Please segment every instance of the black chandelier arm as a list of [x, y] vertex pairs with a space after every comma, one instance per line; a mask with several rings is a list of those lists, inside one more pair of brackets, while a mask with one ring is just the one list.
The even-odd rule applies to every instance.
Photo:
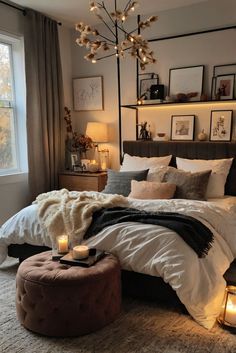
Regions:
[[116, 39], [116, 35], [115, 34], [105, 21], [104, 21], [102, 17], [98, 17], [104, 24], [109, 30], [111, 32]]
[[[117, 55], [117, 52], [104, 56], [97, 58], [95, 59], [98, 61], [109, 57]], [[130, 47], [123, 49], [123, 51], [126, 51], [132, 48], [133, 47]]]
[[132, 0], [129, 0], [126, 5], [124, 9], [124, 13], [125, 12], [129, 5]]
[[113, 24], [114, 26], [115, 24], [115, 22], [107, 10], [105, 5], [103, 0], [102, 5], [102, 6], [107, 15]]
[[112, 44], [116, 44], [117, 43], [113, 40], [112, 40], [105, 36], [99, 33], [100, 34], [96, 35], [106, 40], [107, 41]]

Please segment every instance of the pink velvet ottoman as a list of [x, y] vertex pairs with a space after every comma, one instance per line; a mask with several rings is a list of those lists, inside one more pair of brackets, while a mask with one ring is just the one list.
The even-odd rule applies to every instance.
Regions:
[[112, 255], [107, 255], [94, 265], [88, 268], [66, 265], [51, 260], [51, 251], [47, 251], [33, 256], [23, 261], [19, 267], [16, 278], [16, 305], [17, 315], [20, 322], [25, 328], [43, 335], [61, 337], [83, 335], [101, 328], [110, 323], [116, 318], [120, 311], [121, 303], [120, 265], [116, 257]]

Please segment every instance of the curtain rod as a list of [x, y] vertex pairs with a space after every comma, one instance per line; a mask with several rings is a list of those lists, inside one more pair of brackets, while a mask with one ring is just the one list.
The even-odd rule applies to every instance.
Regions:
[[[0, 4], [3, 4], [7, 6], [15, 9], [21, 12], [22, 12], [23, 15], [26, 16], [27, 12], [24, 8], [22, 8], [10, 3], [2, 1], [3, 0], [0, 0]], [[57, 22], [57, 23], [60, 27], [62, 24], [61, 22]]]
[[25, 17], [26, 14], [26, 10], [13, 4], [6, 2], [5, 2], [1, 0], [0, 1], [0, 3], [15, 9], [22, 12]]

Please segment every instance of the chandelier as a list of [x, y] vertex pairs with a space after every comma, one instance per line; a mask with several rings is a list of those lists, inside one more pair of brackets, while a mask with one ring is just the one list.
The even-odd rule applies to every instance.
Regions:
[[123, 58], [126, 52], [139, 61], [140, 68], [144, 71], [147, 64], [157, 62], [153, 55], [154, 53], [149, 48], [148, 41], [143, 38], [140, 32], [146, 28], [151, 26], [151, 24], [157, 20], [157, 16], [151, 16], [144, 21], [139, 21], [137, 26], [134, 30], [130, 31], [125, 28], [125, 24], [129, 16], [135, 9], [139, 2], [135, 1], [129, 0], [123, 10], [117, 10], [117, 1], [114, 0], [114, 12], [109, 12], [103, 1], [99, 2], [95, 1], [90, 2], [90, 11], [94, 13], [105, 26], [109, 33], [105, 35], [96, 29], [80, 21], [76, 26], [76, 31], [80, 32], [80, 36], [76, 40], [76, 42], [79, 46], [84, 47], [90, 51], [84, 58], [90, 62], [95, 63], [100, 60], [113, 56], [119, 58]]

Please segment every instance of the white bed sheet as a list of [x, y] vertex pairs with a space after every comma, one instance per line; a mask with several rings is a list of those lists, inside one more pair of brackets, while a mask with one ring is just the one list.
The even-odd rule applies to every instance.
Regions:
[[[130, 222], [122, 223], [111, 226], [103, 230], [94, 237], [87, 240], [87, 244], [112, 252], [119, 257], [123, 269], [132, 270], [137, 272], [161, 277], [173, 288], [192, 316], [202, 325], [207, 328], [212, 328], [219, 313], [224, 293], [225, 283], [223, 275], [236, 255], [236, 214], [232, 205], [236, 198], [229, 198], [219, 201], [215, 199], [207, 202], [203, 201], [179, 200], [141, 200], [129, 199], [130, 207], [152, 211], [172, 211], [187, 214], [198, 219], [209, 227], [214, 233], [214, 244], [205, 258], [199, 259], [193, 250], [175, 232], [160, 226]], [[7, 254], [7, 245], [14, 243], [20, 244], [25, 242], [35, 245], [51, 245], [50, 239], [46, 232], [41, 226], [37, 217], [37, 205], [31, 205], [21, 211], [6, 222], [0, 229], [0, 262], [3, 262]]]

